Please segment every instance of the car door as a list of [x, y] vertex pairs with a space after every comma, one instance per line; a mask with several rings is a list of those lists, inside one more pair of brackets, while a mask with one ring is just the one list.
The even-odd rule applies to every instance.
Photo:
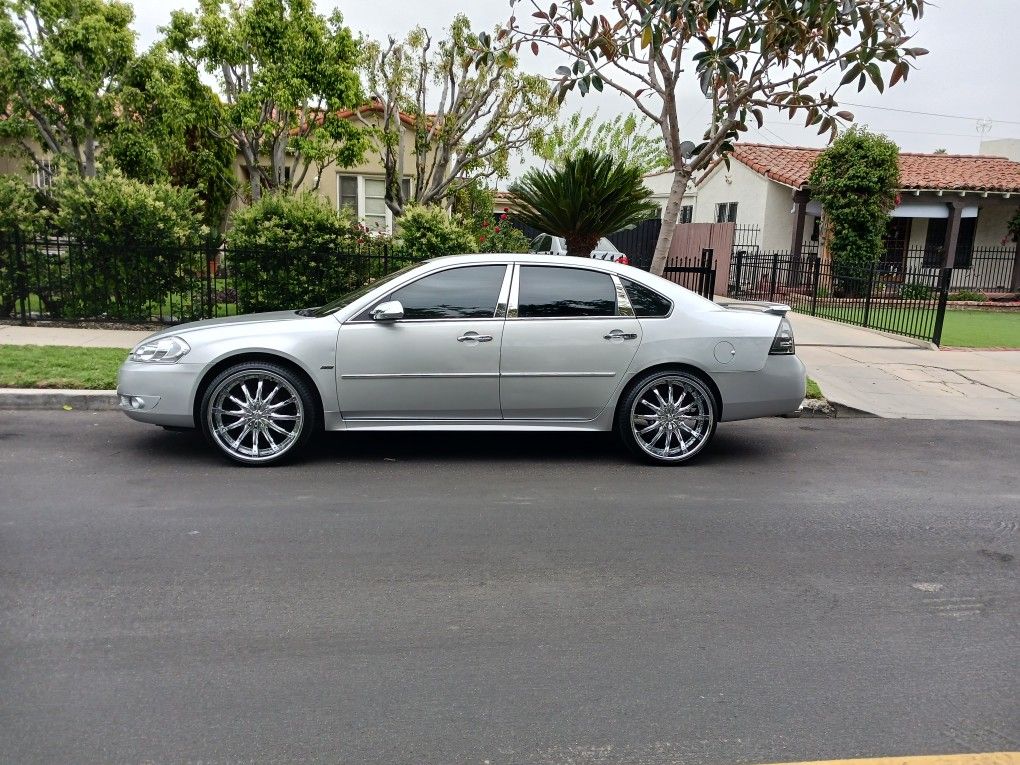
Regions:
[[610, 401], [638, 348], [642, 331], [622, 286], [615, 277], [601, 270], [568, 266], [519, 264], [516, 268], [510, 294], [507, 319], [504, 327], [500, 369], [500, 397], [504, 419], [557, 419], [590, 420], [597, 416]]
[[[456, 266], [434, 272], [389, 293], [358, 316], [342, 325], [338, 337], [336, 370], [340, 409], [344, 419], [499, 419], [499, 357], [511, 269], [504, 263]], [[403, 307], [403, 318], [383, 321], [372, 319], [372, 310], [379, 304], [398, 300]]]

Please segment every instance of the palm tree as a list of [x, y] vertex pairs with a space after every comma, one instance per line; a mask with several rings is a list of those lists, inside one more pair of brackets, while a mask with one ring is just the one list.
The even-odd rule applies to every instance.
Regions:
[[656, 215], [657, 207], [650, 202], [652, 192], [643, 186], [640, 168], [616, 162], [611, 156], [596, 154], [588, 150], [582, 150], [566, 161], [561, 168], [549, 170], [531, 170], [509, 188], [518, 206], [517, 220], [552, 235], [565, 238], [568, 255], [587, 257], [601, 238]]

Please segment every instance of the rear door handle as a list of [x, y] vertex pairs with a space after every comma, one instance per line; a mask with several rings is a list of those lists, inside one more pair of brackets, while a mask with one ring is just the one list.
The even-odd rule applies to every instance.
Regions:
[[614, 340], [618, 339], [623, 340], [632, 340], [638, 337], [637, 333], [628, 333], [617, 329], [609, 332], [608, 334], [604, 335], [604, 339], [609, 340]]
[[472, 331], [470, 331], [457, 338], [458, 342], [469, 342], [473, 341], [478, 342], [489, 342], [493, 340], [492, 335], [480, 335]]

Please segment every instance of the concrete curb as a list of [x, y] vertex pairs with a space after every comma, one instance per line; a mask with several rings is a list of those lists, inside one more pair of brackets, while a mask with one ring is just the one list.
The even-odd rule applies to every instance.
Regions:
[[118, 398], [115, 390], [23, 389], [0, 388], [0, 409], [17, 410], [44, 410], [69, 408], [78, 410], [101, 411], [118, 409]]

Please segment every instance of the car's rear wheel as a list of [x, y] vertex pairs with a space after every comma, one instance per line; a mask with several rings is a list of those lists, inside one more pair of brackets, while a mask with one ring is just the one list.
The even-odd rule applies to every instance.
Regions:
[[716, 430], [717, 415], [715, 398], [705, 383], [693, 374], [679, 370], [652, 372], [632, 384], [620, 403], [616, 424], [619, 437], [632, 452], [646, 462], [661, 465], [674, 465], [686, 463], [699, 454], [711, 440]]
[[279, 463], [297, 454], [307, 443], [318, 425], [315, 399], [305, 381], [285, 367], [268, 362], [242, 362], [221, 372], [206, 389], [201, 406], [202, 429], [208, 441], [230, 460], [247, 465], [269, 465]]

